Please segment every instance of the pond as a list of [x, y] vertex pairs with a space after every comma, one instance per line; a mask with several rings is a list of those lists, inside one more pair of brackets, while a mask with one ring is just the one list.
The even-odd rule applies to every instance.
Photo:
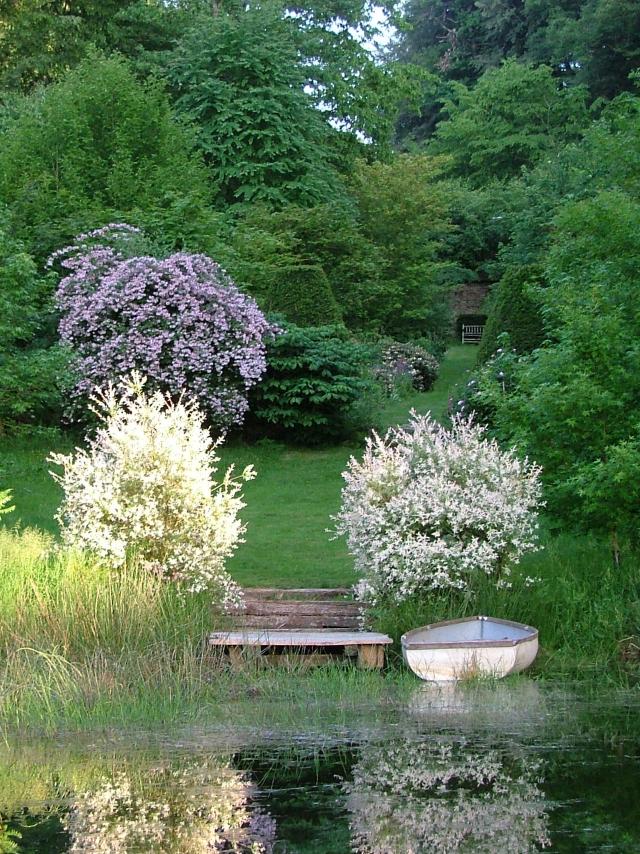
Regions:
[[192, 727], [170, 732], [114, 732], [43, 740], [8, 738], [0, 751], [0, 852], [86, 852], [90, 854], [227, 852], [325, 854], [412, 854], [416, 852], [527, 852], [547, 849], [560, 852], [640, 852], [640, 694], [636, 692], [588, 692], [585, 688], [520, 681], [440, 687], [419, 683], [408, 699], [381, 701], [337, 715], [312, 708], [261, 710], [260, 725]]

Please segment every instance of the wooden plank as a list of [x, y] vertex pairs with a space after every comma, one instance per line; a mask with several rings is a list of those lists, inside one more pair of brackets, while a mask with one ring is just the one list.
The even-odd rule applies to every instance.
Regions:
[[348, 588], [271, 588], [263, 587], [261, 588], [244, 588], [243, 593], [246, 600], [263, 599], [273, 599], [277, 600], [288, 599], [315, 599], [324, 600], [328, 599], [352, 596], [352, 591]]
[[307, 631], [283, 630], [253, 630], [247, 629], [210, 633], [208, 640], [209, 644], [220, 646], [288, 646], [294, 647], [341, 646], [359, 646], [371, 644], [384, 645], [392, 643], [392, 639], [384, 634], [376, 632], [363, 632], [328, 630]]
[[245, 605], [244, 609], [237, 612], [238, 614], [267, 616], [272, 614], [279, 615], [285, 614], [335, 616], [358, 616], [364, 611], [360, 604], [352, 602], [316, 602], [308, 600], [286, 600], [266, 601], [258, 600], [254, 601], [248, 600]]
[[374, 645], [363, 645], [358, 647], [358, 667], [366, 669], [381, 669], [384, 664], [384, 646], [379, 643]]
[[230, 646], [228, 651], [232, 667], [236, 670], [240, 670], [244, 668], [246, 662], [245, 661], [243, 653], [243, 646]]
[[258, 629], [359, 629], [360, 621], [357, 616], [338, 616], [311, 614], [294, 614], [272, 614], [268, 615], [242, 614], [234, 618], [233, 624], [239, 628], [251, 627]]
[[304, 669], [317, 666], [325, 665], [336, 660], [336, 655], [316, 652], [303, 654], [290, 652], [280, 654], [266, 654], [260, 657], [260, 663], [280, 667], [285, 667], [295, 670]]

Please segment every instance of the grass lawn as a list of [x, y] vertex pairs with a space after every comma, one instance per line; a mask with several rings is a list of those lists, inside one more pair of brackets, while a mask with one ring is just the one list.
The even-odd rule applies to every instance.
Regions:
[[[355, 579], [351, 561], [343, 541], [331, 540], [327, 530], [331, 525], [331, 515], [339, 509], [343, 471], [350, 456], [360, 454], [359, 446], [348, 445], [319, 449], [300, 449], [268, 442], [254, 445], [232, 444], [221, 450], [222, 461], [225, 466], [234, 463], [240, 469], [251, 462], [259, 476], [244, 489], [247, 506], [242, 514], [247, 524], [246, 543], [240, 546], [228, 568], [241, 585], [310, 586], [350, 585]], [[50, 440], [25, 440], [0, 442], [0, 486], [12, 489], [17, 511], [2, 520], [5, 525], [33, 526], [56, 532], [54, 514], [60, 500], [60, 491], [50, 476], [46, 457], [52, 448]], [[474, 364], [477, 350], [473, 345], [457, 345], [449, 350], [443, 363], [440, 376], [433, 390], [388, 403], [380, 419], [385, 427], [406, 421], [411, 408], [423, 412], [430, 410], [439, 418], [445, 413], [450, 390]], [[67, 451], [74, 445], [69, 439], [61, 439], [54, 450]]]

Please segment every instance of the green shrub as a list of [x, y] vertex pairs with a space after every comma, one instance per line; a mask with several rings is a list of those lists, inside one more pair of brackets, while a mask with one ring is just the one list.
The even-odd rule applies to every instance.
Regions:
[[251, 402], [249, 430], [306, 444], [310, 444], [341, 440], [359, 431], [364, 432], [370, 425], [365, 411], [368, 398], [376, 388], [364, 374], [371, 357], [370, 348], [349, 339], [345, 330], [340, 327], [313, 327], [301, 328], [292, 324], [285, 324], [281, 335], [276, 337], [267, 352], [268, 367], [264, 380], [255, 388]]
[[412, 343], [422, 348], [435, 357], [439, 363], [442, 361], [447, 350], [450, 345], [450, 334], [432, 334], [412, 339]]
[[35, 262], [20, 243], [11, 238], [9, 230], [0, 213], [0, 430], [20, 424], [43, 423], [54, 423], [59, 419], [62, 406], [61, 388], [66, 375], [66, 353], [56, 345], [55, 322], [51, 297], [53, 282], [52, 277], [39, 275]]
[[540, 346], [545, 336], [542, 317], [539, 305], [532, 296], [531, 288], [541, 283], [541, 270], [533, 264], [520, 267], [509, 267], [495, 287], [489, 299], [489, 312], [483, 336], [478, 353], [478, 360], [485, 361], [498, 347], [498, 335], [505, 332], [509, 334], [512, 346], [520, 353], [530, 352]]
[[323, 269], [315, 265], [294, 265], [278, 270], [271, 285], [268, 301], [268, 310], [284, 314], [293, 323], [302, 326], [324, 326], [339, 324], [341, 320], [341, 313]]
[[61, 81], [22, 101], [4, 127], [0, 149], [0, 195], [9, 207], [12, 229], [40, 262], [79, 233], [116, 220], [154, 226], [153, 238], [160, 236], [168, 247], [206, 248], [197, 244], [212, 221], [206, 199], [208, 174], [194, 148], [192, 133], [174, 120], [165, 91], [156, 83], [140, 84], [125, 61], [116, 57], [106, 58], [97, 53], [90, 56]]

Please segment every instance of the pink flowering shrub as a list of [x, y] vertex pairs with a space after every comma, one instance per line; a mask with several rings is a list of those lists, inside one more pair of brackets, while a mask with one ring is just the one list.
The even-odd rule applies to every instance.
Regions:
[[429, 417], [413, 414], [408, 429], [394, 428], [383, 439], [375, 434], [369, 439], [361, 463], [352, 457], [345, 472], [341, 511], [336, 518], [338, 533], [344, 534], [361, 578], [357, 590], [360, 597], [372, 602], [388, 596], [398, 601], [434, 590], [471, 588], [479, 575], [493, 576], [499, 586], [507, 586], [511, 569], [526, 552], [537, 550], [537, 510], [541, 503], [540, 469], [485, 438], [484, 428], [458, 416], [449, 432]]
[[254, 300], [240, 292], [220, 267], [207, 256], [179, 253], [160, 259], [139, 252], [140, 232], [131, 226], [116, 224], [79, 236], [74, 245], [54, 254], [49, 263], [59, 262], [65, 274], [58, 285], [56, 300], [62, 316], [59, 327], [61, 340], [72, 349], [76, 380], [72, 393], [77, 411], [95, 389], [137, 370], [146, 376], [150, 386], [176, 397], [185, 392], [196, 399], [212, 424], [222, 428], [241, 424], [248, 408], [247, 393], [266, 371], [265, 339], [271, 328]]

